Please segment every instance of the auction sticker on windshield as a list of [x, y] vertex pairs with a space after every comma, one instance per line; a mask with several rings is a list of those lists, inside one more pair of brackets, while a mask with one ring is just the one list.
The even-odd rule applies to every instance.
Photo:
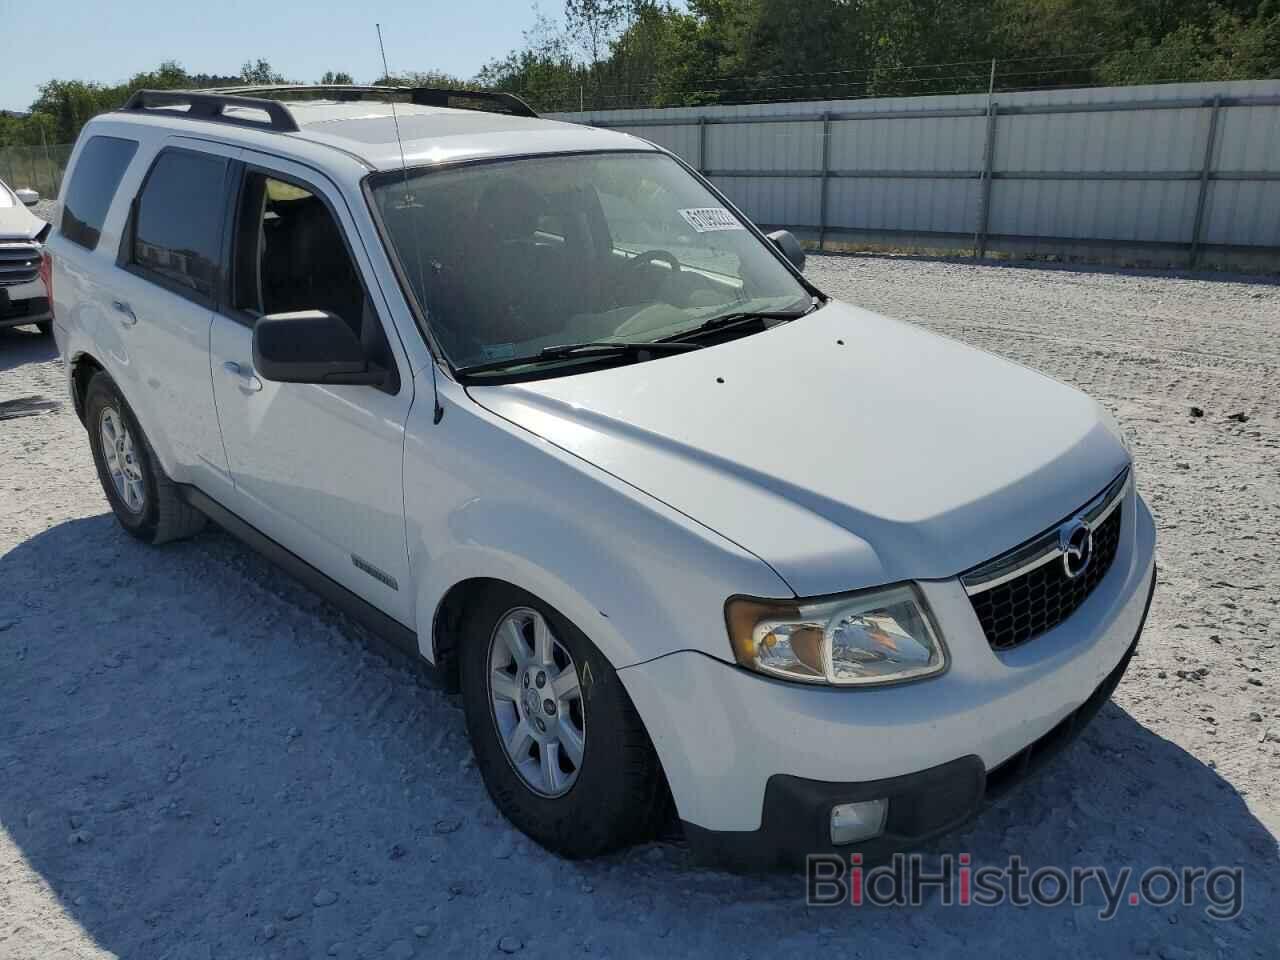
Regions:
[[717, 207], [680, 209], [678, 212], [694, 230], [699, 233], [732, 230], [745, 230], [743, 224], [726, 209]]

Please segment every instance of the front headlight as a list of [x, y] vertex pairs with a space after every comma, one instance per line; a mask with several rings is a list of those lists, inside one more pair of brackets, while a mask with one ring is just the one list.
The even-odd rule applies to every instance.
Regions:
[[735, 657], [740, 665], [767, 675], [800, 682], [846, 686], [865, 686], [921, 678], [940, 673], [946, 668], [946, 654], [922, 599], [911, 585], [902, 585], [833, 598], [792, 602], [733, 597], [726, 604], [726, 620]]

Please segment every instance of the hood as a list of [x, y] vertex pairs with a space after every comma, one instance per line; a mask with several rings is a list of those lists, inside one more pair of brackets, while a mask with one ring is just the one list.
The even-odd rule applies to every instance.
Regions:
[[1128, 454], [1091, 398], [1037, 372], [920, 328], [833, 301], [810, 316], [729, 343], [622, 367], [533, 382], [468, 388], [477, 403], [645, 491], [761, 557], [802, 597], [903, 580], [948, 578], [1002, 553], [1061, 520], [1104, 488], [1128, 463]]
[[0, 206], [0, 241], [23, 241], [32, 240], [46, 227], [46, 222], [32, 214], [21, 202], [16, 202], [11, 206]]

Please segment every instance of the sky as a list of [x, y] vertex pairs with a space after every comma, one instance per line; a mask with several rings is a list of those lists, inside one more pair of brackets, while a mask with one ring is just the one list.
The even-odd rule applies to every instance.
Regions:
[[[37, 86], [51, 78], [117, 83], [172, 58], [193, 73], [236, 74], [246, 60], [268, 59], [276, 71], [301, 82], [317, 82], [326, 70], [350, 72], [357, 82], [369, 82], [382, 74], [374, 23], [381, 21], [390, 71], [438, 69], [470, 79], [483, 64], [519, 46], [535, 17], [532, 0], [371, 0], [325, 6], [310, 0], [134, 0], [58, 0], [44, 8], [24, 0], [0, 0], [0, 109], [26, 110], [37, 95]], [[542, 0], [543, 12], [559, 15], [561, 4], [556, 0]]]

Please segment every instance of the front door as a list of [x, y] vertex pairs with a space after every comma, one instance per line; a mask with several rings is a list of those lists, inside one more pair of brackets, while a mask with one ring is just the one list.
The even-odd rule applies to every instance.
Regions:
[[[312, 171], [286, 161], [245, 152], [232, 235], [232, 302], [214, 317], [211, 339], [212, 373], [217, 410], [235, 490], [230, 509], [272, 539], [392, 617], [412, 628], [414, 600], [409, 579], [402, 488], [403, 430], [413, 398], [413, 382], [394, 332], [388, 337], [380, 317], [388, 314], [376, 287], [363, 282], [370, 273], [342, 194]], [[259, 378], [252, 363], [252, 330], [258, 316], [311, 309], [328, 310], [349, 322], [376, 361], [399, 374], [394, 388], [276, 383]]]

